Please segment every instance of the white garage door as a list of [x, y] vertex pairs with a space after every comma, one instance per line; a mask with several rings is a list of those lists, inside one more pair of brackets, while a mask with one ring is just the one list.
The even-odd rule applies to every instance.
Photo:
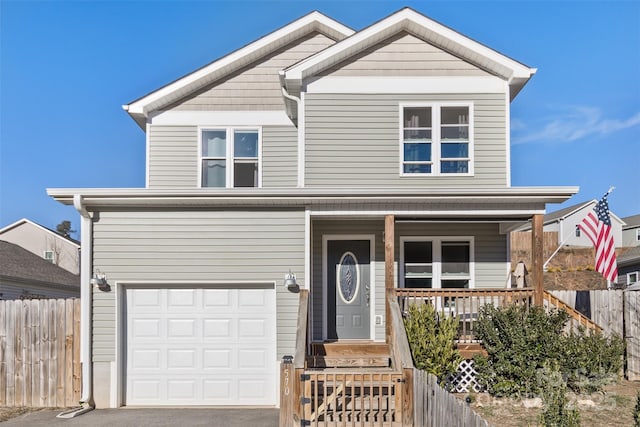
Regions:
[[276, 405], [276, 308], [274, 288], [237, 288], [128, 288], [126, 292], [127, 340], [126, 405]]

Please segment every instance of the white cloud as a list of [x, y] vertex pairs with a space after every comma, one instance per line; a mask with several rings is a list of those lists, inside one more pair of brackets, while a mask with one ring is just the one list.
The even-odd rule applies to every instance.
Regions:
[[612, 119], [604, 118], [601, 110], [593, 107], [579, 106], [573, 106], [560, 109], [559, 113], [541, 124], [534, 127], [538, 130], [531, 131], [531, 125], [525, 127], [521, 120], [515, 119], [519, 122], [514, 131], [512, 140], [513, 144], [520, 144], [534, 142], [572, 142], [589, 136], [610, 134], [618, 131], [640, 125], [640, 111], [627, 119]]

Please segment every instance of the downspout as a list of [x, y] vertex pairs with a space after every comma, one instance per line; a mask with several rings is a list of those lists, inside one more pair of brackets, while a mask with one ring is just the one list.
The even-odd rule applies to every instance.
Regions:
[[[297, 109], [298, 133], [298, 187], [300, 188], [304, 187], [305, 163], [305, 125], [304, 112], [302, 108], [302, 103], [300, 98], [289, 94], [283, 85], [281, 85], [282, 96], [296, 103]], [[281, 80], [283, 79], [283, 75], [281, 73]]]
[[91, 277], [92, 275], [91, 251], [92, 217], [83, 204], [82, 195], [75, 194], [73, 200], [74, 207], [80, 213], [81, 219], [81, 309], [81, 322], [80, 327], [81, 331], [81, 350], [82, 382], [81, 397], [80, 402], [81, 406], [61, 413], [56, 416], [59, 418], [72, 418], [92, 410], [95, 408], [92, 395], [91, 343], [92, 293]]

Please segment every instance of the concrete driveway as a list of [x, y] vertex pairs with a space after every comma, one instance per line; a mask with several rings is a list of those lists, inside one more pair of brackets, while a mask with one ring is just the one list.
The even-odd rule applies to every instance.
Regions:
[[40, 427], [51, 426], [66, 426], [117, 427], [170, 426], [190, 427], [195, 426], [230, 427], [271, 427], [278, 426], [279, 410], [270, 408], [252, 409], [201, 408], [193, 409], [171, 408], [122, 408], [120, 409], [104, 409], [94, 410], [71, 419], [55, 418], [61, 410], [45, 410], [31, 413], [3, 422], [1, 427], [18, 426]]

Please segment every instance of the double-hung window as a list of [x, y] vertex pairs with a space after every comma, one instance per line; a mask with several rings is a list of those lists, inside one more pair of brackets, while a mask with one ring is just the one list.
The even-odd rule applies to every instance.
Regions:
[[401, 237], [401, 263], [400, 270], [401, 276], [400, 281], [403, 286], [409, 288], [466, 288], [473, 287], [473, 239], [469, 237], [464, 238], [452, 237], [433, 238], [419, 237]]
[[463, 104], [435, 104], [421, 105], [401, 105], [402, 126], [401, 133], [401, 175], [405, 176], [418, 175], [439, 175], [470, 174], [472, 166], [472, 129], [470, 121], [472, 106]]
[[261, 141], [259, 129], [229, 128], [201, 130], [201, 187], [220, 187], [224, 188], [247, 187], [257, 187], [261, 186], [260, 169]]

